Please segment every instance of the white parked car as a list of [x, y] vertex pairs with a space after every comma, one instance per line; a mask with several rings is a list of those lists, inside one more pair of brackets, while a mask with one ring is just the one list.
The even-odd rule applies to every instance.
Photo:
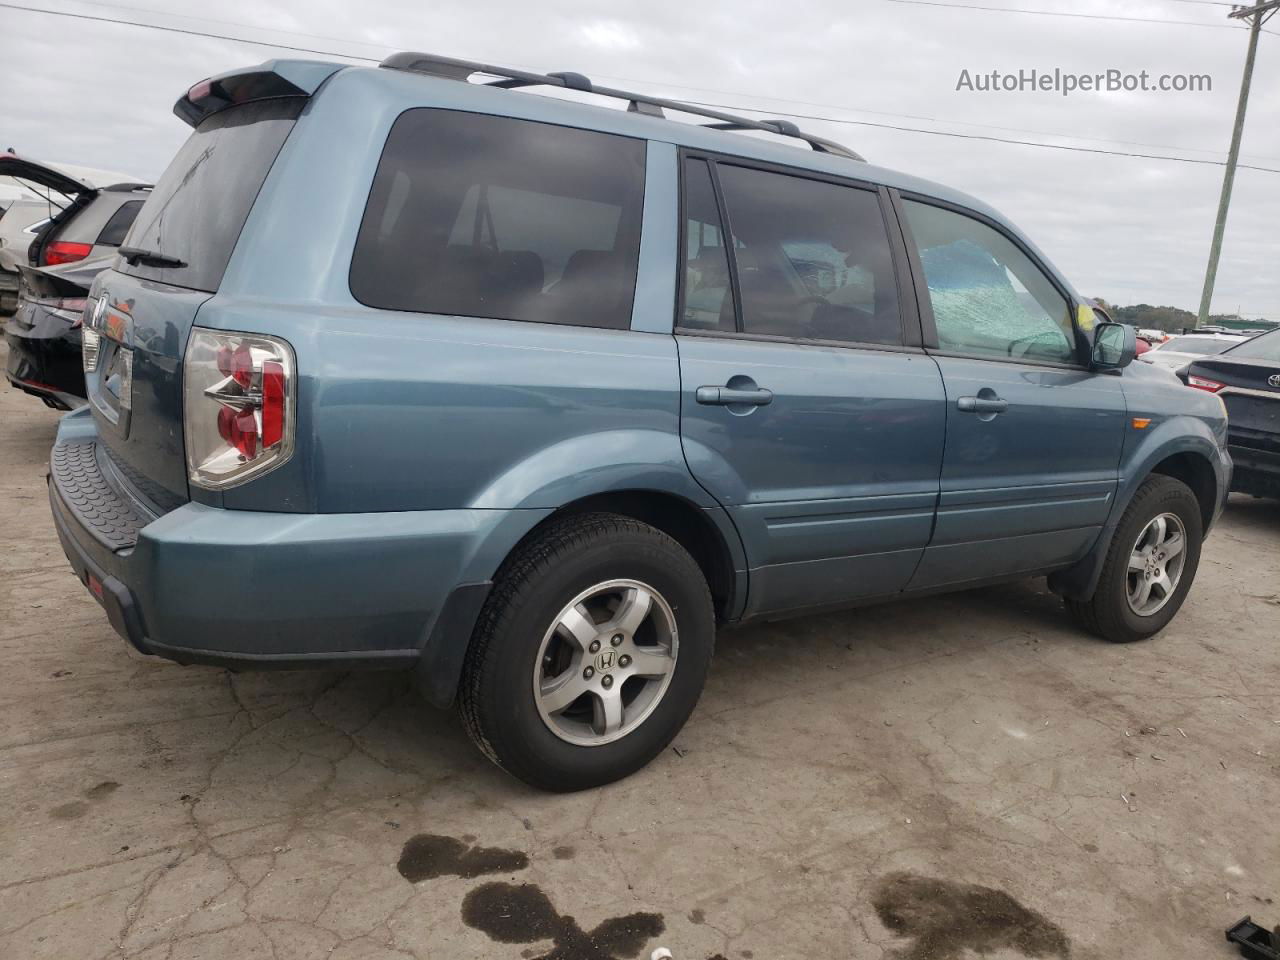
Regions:
[[89, 168], [49, 165], [7, 152], [0, 154], [0, 182], [5, 198], [0, 216], [0, 317], [16, 309], [20, 266], [53, 266], [93, 258], [108, 259], [119, 246], [151, 189], [149, 184], [139, 183], [123, 174]]
[[1226, 334], [1197, 334], [1175, 336], [1140, 356], [1138, 360], [1159, 366], [1174, 372], [1178, 371], [1200, 357], [1218, 354], [1231, 347], [1248, 340], [1248, 337]]

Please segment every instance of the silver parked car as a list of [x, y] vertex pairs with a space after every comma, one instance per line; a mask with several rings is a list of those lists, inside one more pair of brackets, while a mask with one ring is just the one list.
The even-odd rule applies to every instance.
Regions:
[[0, 317], [12, 314], [16, 309], [19, 285], [19, 268], [28, 264], [28, 250], [35, 235], [51, 218], [51, 212], [57, 212], [57, 208], [48, 200], [36, 198], [27, 192], [5, 201], [0, 212]]
[[20, 266], [52, 266], [94, 258], [108, 259], [123, 240], [152, 186], [136, 182], [116, 182], [111, 174], [88, 170], [82, 177], [63, 169], [6, 152], [0, 155], [0, 177], [8, 177], [25, 190], [25, 197], [13, 201], [0, 218], [0, 315], [14, 312]]
[[1182, 369], [1200, 357], [1218, 354], [1231, 347], [1246, 341], [1250, 337], [1225, 334], [1202, 334], [1198, 333], [1176, 336], [1141, 355], [1138, 359], [1174, 372]]

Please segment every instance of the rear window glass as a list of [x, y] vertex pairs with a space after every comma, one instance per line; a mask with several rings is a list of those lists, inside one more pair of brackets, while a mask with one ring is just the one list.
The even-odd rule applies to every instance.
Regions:
[[363, 304], [384, 309], [624, 329], [629, 327], [636, 278], [645, 173], [644, 141], [523, 120], [419, 107], [402, 114], [393, 125], [377, 170], [354, 251], [350, 277], [351, 292]]
[[190, 136], [162, 176], [139, 213], [129, 236], [129, 246], [181, 260], [186, 266], [175, 267], [120, 263], [120, 271], [196, 290], [216, 291], [254, 200], [305, 101], [302, 97], [255, 102], [221, 111], [203, 122]]
[[143, 204], [142, 200], [125, 201], [111, 216], [100, 232], [96, 240], [96, 244], [117, 246], [121, 245]]
[[1229, 347], [1242, 341], [1227, 340], [1202, 336], [1177, 337], [1166, 342], [1156, 349], [1172, 352], [1203, 355], [1211, 355], [1221, 353]]
[[870, 190], [721, 163], [716, 165], [733, 239], [744, 332], [793, 338], [888, 344], [902, 343], [902, 330], [891, 249], [877, 194]]
[[1274, 331], [1257, 337], [1232, 348], [1229, 352], [1232, 357], [1258, 359], [1280, 362], [1280, 331]]

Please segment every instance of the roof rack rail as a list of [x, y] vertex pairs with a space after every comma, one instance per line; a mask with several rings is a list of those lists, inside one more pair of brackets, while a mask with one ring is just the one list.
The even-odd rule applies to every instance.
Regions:
[[663, 109], [705, 117], [718, 122], [699, 125], [722, 130], [756, 130], [803, 140], [815, 151], [864, 162], [865, 158], [840, 144], [802, 131], [792, 122], [784, 120], [754, 120], [687, 103], [598, 86], [582, 74], [572, 72], [538, 73], [418, 52], [399, 52], [381, 61], [381, 67], [467, 82], [473, 74], [483, 74], [499, 78], [484, 85], [508, 89], [530, 86], [549, 86], [565, 88], [628, 101], [628, 111], [659, 117], [665, 116]]

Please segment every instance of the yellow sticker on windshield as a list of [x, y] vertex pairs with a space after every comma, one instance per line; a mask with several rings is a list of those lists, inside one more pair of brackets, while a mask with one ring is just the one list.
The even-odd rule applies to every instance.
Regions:
[[1093, 308], [1086, 305], [1080, 305], [1078, 309], [1078, 319], [1077, 321], [1079, 329], [1085, 332], [1091, 332], [1094, 328], [1096, 324], [1097, 316]]

